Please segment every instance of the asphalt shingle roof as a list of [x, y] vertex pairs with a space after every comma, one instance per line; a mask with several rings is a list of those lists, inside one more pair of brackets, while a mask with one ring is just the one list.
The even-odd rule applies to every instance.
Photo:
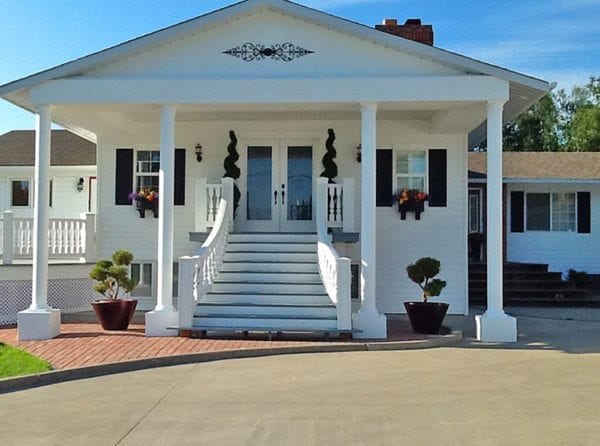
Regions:
[[[51, 165], [74, 166], [91, 166], [96, 165], [96, 145], [66, 130], [52, 130], [51, 137]], [[35, 157], [35, 130], [14, 130], [0, 136], [0, 165], [5, 166], [33, 166]]]
[[[583, 180], [600, 179], [600, 152], [503, 152], [503, 179], [545, 179], [572, 180], [579, 179]], [[469, 179], [485, 178], [486, 172], [487, 154], [479, 152], [469, 152]]]

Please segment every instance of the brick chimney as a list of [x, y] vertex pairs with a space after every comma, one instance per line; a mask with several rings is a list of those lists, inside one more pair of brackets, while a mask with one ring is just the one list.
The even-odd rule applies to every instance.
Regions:
[[391, 34], [429, 45], [433, 47], [433, 30], [432, 25], [424, 25], [421, 23], [421, 19], [407, 19], [404, 25], [398, 25], [397, 19], [385, 19], [382, 25], [375, 25], [375, 29]]

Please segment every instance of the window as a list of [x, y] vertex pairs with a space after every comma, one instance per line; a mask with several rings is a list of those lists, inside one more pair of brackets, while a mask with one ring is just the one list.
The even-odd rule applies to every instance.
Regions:
[[11, 183], [11, 206], [16, 207], [25, 207], [29, 206], [30, 200], [29, 196], [30, 184], [30, 180], [13, 180]]
[[136, 192], [143, 188], [148, 188], [155, 191], [158, 191], [159, 179], [158, 175], [160, 163], [160, 152], [151, 150], [138, 150], [136, 156], [135, 172], [136, 178]]
[[150, 297], [154, 295], [153, 263], [133, 263], [130, 265], [131, 277], [137, 284], [132, 293], [131, 292], [132, 297]]
[[576, 202], [574, 193], [528, 193], [526, 196], [526, 230], [531, 231], [576, 231]]
[[426, 191], [425, 183], [426, 185], [427, 160], [425, 151], [415, 151], [411, 152], [398, 152], [396, 159], [396, 190], [407, 189], [416, 189], [420, 191]]

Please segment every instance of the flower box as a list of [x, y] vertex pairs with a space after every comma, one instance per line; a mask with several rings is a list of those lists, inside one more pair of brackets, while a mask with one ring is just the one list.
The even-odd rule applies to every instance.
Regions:
[[142, 188], [140, 191], [129, 194], [129, 200], [135, 200], [136, 208], [141, 218], [145, 218], [145, 214], [146, 210], [153, 210], [154, 218], [158, 218], [158, 192], [154, 190], [146, 188]]
[[425, 192], [414, 189], [403, 189], [394, 197], [398, 204], [398, 211], [400, 214], [402, 220], [406, 220], [406, 212], [415, 212], [415, 220], [420, 220], [420, 215], [424, 210], [424, 204], [428, 197]]

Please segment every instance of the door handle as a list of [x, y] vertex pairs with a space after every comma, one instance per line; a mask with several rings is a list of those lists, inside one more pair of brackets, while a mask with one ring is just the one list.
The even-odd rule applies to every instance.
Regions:
[[277, 202], [277, 191], [274, 191], [274, 203], [276, 206]]

